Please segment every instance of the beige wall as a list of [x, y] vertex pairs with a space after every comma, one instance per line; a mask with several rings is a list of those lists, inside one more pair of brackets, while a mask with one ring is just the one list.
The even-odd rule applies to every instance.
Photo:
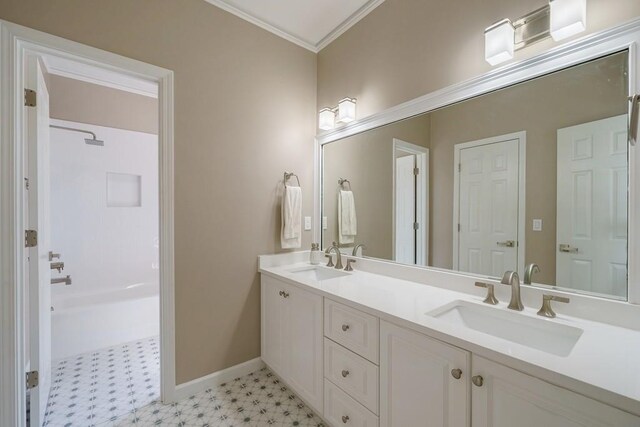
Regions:
[[355, 243], [364, 243], [367, 248], [365, 252], [367, 256], [386, 259], [392, 259], [392, 232], [393, 164], [394, 160], [393, 143], [394, 138], [425, 147], [429, 146], [430, 125], [428, 116], [423, 116], [390, 125], [340, 141], [323, 146], [324, 164], [323, 178], [324, 198], [324, 214], [327, 218], [327, 228], [323, 235], [323, 247], [330, 245], [332, 241], [338, 241], [337, 220], [337, 202], [338, 178], [350, 179], [356, 205], [358, 234]]
[[47, 84], [50, 95], [50, 117], [58, 119], [154, 134], [158, 133], [158, 103], [157, 99], [121, 90], [55, 75], [48, 75]]
[[[177, 382], [182, 383], [260, 356], [260, 312], [257, 255], [278, 251], [279, 220], [277, 194], [284, 170], [297, 172], [305, 193], [303, 211], [310, 216], [312, 208], [313, 143], [316, 115], [316, 55], [200, 0], [1, 0], [0, 18], [102, 49], [175, 71], [175, 162], [176, 316]], [[304, 248], [310, 245], [310, 233], [306, 232], [303, 239]]]
[[[492, 69], [484, 60], [484, 28], [505, 17], [513, 19], [544, 5], [548, 0], [492, 0], [470, 1], [434, 0], [387, 0], [318, 54], [318, 107], [333, 105], [346, 95], [358, 98], [358, 117], [361, 118], [433, 91], [482, 74]], [[593, 32], [625, 22], [640, 15], [640, 0], [589, 0], [587, 31]], [[517, 61], [532, 56], [559, 44], [549, 39], [515, 53]]]

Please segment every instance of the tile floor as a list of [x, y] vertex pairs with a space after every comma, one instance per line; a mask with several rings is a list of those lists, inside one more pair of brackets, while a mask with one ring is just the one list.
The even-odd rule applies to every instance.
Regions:
[[295, 426], [320, 427], [325, 426], [320, 418], [266, 368], [205, 391], [173, 404], [165, 405], [159, 402], [159, 354], [157, 337], [148, 339], [69, 358], [57, 363], [53, 371], [54, 378], [48, 404], [45, 425], [54, 427], [91, 426], [210, 426]]

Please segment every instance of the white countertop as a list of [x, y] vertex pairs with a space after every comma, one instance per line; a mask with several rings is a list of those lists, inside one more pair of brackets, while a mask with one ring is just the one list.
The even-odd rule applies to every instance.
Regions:
[[[537, 309], [529, 307], [517, 315], [529, 316], [546, 321], [577, 327], [585, 331], [567, 357], [561, 357], [460, 326], [453, 325], [426, 314], [433, 310], [458, 300], [481, 303], [484, 298], [473, 295], [424, 284], [357, 270], [346, 276], [320, 281], [302, 279], [289, 271], [310, 265], [305, 262], [295, 262], [289, 265], [271, 266], [262, 262], [260, 272], [377, 316], [384, 320], [410, 328], [513, 368], [640, 416], [640, 331], [559, 314], [555, 319], [546, 319], [536, 315]], [[501, 302], [495, 310], [507, 310], [505, 302]]]

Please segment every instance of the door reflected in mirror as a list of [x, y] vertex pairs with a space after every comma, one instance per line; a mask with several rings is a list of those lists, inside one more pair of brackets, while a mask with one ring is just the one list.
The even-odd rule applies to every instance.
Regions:
[[323, 248], [335, 240], [345, 252], [360, 244], [365, 244], [364, 256], [497, 278], [511, 269], [535, 285], [550, 285], [569, 290], [620, 299], [627, 299], [628, 81], [628, 51], [623, 51], [347, 138], [323, 145], [322, 203], [323, 207]]

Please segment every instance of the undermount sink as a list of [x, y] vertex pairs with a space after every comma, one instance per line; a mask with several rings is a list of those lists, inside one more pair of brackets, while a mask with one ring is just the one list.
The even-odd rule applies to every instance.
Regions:
[[320, 281], [342, 277], [347, 276], [348, 274], [340, 270], [333, 269], [325, 267], [316, 266], [312, 267], [305, 267], [289, 270], [289, 272], [302, 279], [306, 279], [316, 281]]
[[564, 357], [568, 356], [583, 333], [582, 329], [541, 319], [534, 318], [502, 308], [484, 306], [469, 302], [458, 300], [425, 314], [451, 324], [464, 327], [515, 343], [556, 355]]

